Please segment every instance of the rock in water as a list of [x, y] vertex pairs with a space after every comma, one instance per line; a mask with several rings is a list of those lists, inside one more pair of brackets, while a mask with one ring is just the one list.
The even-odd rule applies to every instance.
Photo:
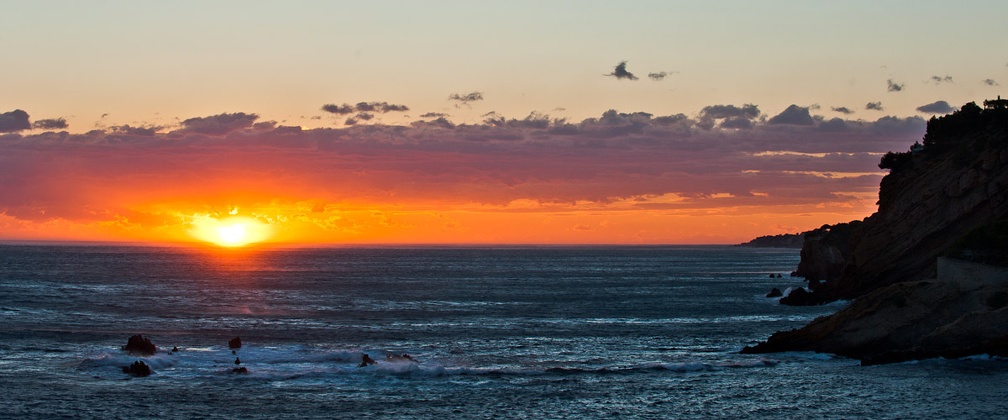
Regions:
[[240, 338], [241, 337], [235, 337], [228, 341], [228, 345], [230, 349], [238, 349], [242, 347], [242, 342]]
[[778, 288], [773, 288], [770, 292], [766, 294], [766, 297], [769, 298], [779, 297], [783, 296], [782, 291]]
[[131, 375], [137, 377], [142, 377], [149, 376], [152, 372], [149, 366], [142, 361], [137, 360], [129, 366], [123, 368], [123, 372]]
[[126, 345], [121, 348], [126, 351], [127, 351], [131, 354], [138, 355], [147, 356], [155, 354], [157, 350], [156, 346], [148, 339], [139, 334], [137, 334], [130, 337]]
[[[762, 353], [786, 351], [810, 351], [832, 353], [861, 360], [864, 365], [880, 364], [939, 357], [956, 358], [979, 354], [1002, 355], [1008, 348], [1008, 269], [991, 267], [987, 270], [993, 274], [971, 277], [950, 276], [936, 280], [897, 283], [874, 291], [857, 299], [833, 315], [818, 318], [800, 329], [775, 333], [765, 342], [743, 349], [743, 353]], [[939, 267], [949, 267], [938, 272], [978, 272], [977, 264], [944, 260], [939, 262]]]

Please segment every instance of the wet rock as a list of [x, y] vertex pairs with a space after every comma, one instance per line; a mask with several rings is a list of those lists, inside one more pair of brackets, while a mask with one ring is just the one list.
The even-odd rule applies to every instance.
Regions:
[[235, 367], [237, 368], [233, 368], [230, 372], [236, 374], [249, 374], [249, 370], [245, 367]]
[[242, 342], [240, 338], [241, 337], [234, 337], [228, 341], [228, 345], [229, 349], [240, 349], [242, 346]]
[[137, 377], [142, 377], [149, 376], [152, 372], [149, 366], [142, 361], [137, 360], [133, 363], [127, 367], [123, 367], [123, 372], [131, 375]]
[[363, 354], [362, 357], [362, 362], [357, 366], [360, 367], [364, 367], [375, 364], [378, 363], [367, 354]]
[[820, 297], [800, 287], [791, 290], [788, 295], [781, 298], [779, 302], [780, 304], [792, 306], [804, 306], [819, 305], [825, 303]]
[[127, 351], [131, 354], [136, 355], [147, 356], [155, 354], [157, 350], [156, 346], [148, 339], [139, 334], [129, 337], [127, 344], [122, 347], [123, 350]]
[[898, 283], [879, 289], [859, 298], [833, 315], [818, 318], [802, 328], [773, 334], [767, 341], [743, 349], [743, 353], [766, 353], [786, 351], [809, 351], [831, 353], [860, 360], [865, 365], [889, 363], [940, 357], [956, 358], [979, 354], [1002, 355], [1008, 350], [1008, 308], [995, 304], [1008, 293], [1008, 283], [958, 282], [930, 280]]
[[782, 291], [778, 288], [772, 288], [770, 292], [766, 294], [766, 297], [769, 298], [779, 297], [783, 296]]

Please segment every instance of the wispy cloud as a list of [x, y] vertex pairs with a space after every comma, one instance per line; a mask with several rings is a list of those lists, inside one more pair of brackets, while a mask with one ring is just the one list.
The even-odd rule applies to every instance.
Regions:
[[903, 90], [905, 85], [902, 83], [897, 83], [892, 80], [893, 79], [888, 79], [890, 80], [887, 80], [887, 91], [892, 92], [899, 92]]
[[999, 84], [997, 81], [988, 78], [984, 80], [981, 82], [988, 86], [999, 86]]
[[32, 123], [32, 128], [37, 129], [49, 130], [56, 129], [64, 129], [69, 127], [68, 122], [63, 118], [57, 118], [53, 119], [45, 119], [37, 120]]
[[660, 72], [652, 72], [648, 74], [649, 78], [655, 81], [661, 81], [665, 79], [668, 75], [675, 74], [675, 72], [670, 72], [662, 71]]
[[879, 102], [869, 102], [865, 105], [865, 109], [868, 110], [880, 111], [884, 111], [884, 109], [882, 104], [879, 100]]
[[356, 113], [370, 113], [375, 112], [379, 113], [398, 112], [404, 112], [409, 111], [409, 107], [405, 105], [391, 104], [384, 102], [360, 102], [354, 105], [348, 104], [326, 104], [321, 107], [322, 111], [338, 115], [346, 115]]
[[848, 115], [853, 114], [856, 112], [855, 111], [849, 108], [841, 106], [842, 107], [831, 107], [832, 111], [843, 114]]
[[448, 99], [452, 101], [456, 101], [462, 104], [467, 104], [471, 102], [480, 101], [484, 99], [482, 92], [475, 91], [466, 94], [462, 94], [454, 93], [449, 95]]
[[952, 77], [947, 75], [943, 76], [944, 77], [940, 76], [934, 75], [936, 76], [931, 76], [930, 80], [936, 84], [949, 83], [954, 83]]

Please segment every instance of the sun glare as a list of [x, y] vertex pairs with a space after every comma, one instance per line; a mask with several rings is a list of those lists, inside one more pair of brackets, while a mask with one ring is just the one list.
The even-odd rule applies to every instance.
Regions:
[[232, 248], [245, 246], [268, 239], [271, 233], [268, 225], [251, 218], [243, 217], [232, 217], [225, 219], [216, 219], [207, 217], [196, 220], [190, 234], [197, 239], [215, 244], [219, 246]]

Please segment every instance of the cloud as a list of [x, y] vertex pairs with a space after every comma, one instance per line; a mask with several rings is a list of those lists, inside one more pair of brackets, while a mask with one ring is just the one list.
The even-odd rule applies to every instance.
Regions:
[[698, 124], [701, 128], [708, 129], [718, 126], [725, 128], [734, 128], [738, 129], [751, 127], [753, 121], [759, 117], [761, 113], [756, 105], [752, 104], [746, 104], [741, 107], [733, 105], [712, 105], [704, 107], [700, 112], [698, 116]]
[[32, 128], [37, 129], [63, 129], [68, 128], [68, 122], [63, 118], [58, 118], [54, 119], [45, 119], [37, 120], [32, 124]]
[[0, 132], [14, 132], [24, 130], [28, 130], [32, 128], [27, 112], [17, 109], [16, 110], [4, 113], [0, 113]]
[[892, 81], [894, 80], [890, 79], [888, 80], [887, 81], [887, 91], [892, 92], [899, 92], [903, 90], [905, 85], [902, 83], [897, 83]]
[[348, 104], [337, 105], [335, 104], [326, 104], [321, 107], [323, 111], [339, 115], [344, 115], [353, 113], [355, 111], [354, 107]]
[[140, 136], [147, 137], [156, 135], [159, 130], [163, 128], [159, 126], [143, 127], [135, 127], [128, 125], [123, 125], [119, 126], [112, 126], [103, 131], [106, 133], [113, 134], [118, 134], [130, 136]]
[[430, 112], [429, 112], [421, 115], [420, 114], [420, 118], [442, 118], [447, 117], [450, 115], [446, 113]]
[[941, 100], [935, 102], [921, 106], [915, 109], [919, 112], [931, 114], [947, 114], [955, 110], [955, 107], [950, 106], [948, 102]]
[[[833, 212], [844, 207], [868, 208], [875, 202], [882, 173], [877, 167], [879, 155], [891, 150], [904, 150], [924, 135], [925, 119], [885, 117], [875, 121], [813, 120], [813, 125], [776, 126], [776, 122], [807, 122], [808, 109], [793, 105], [769, 122], [755, 104], [706, 106], [699, 116], [611, 110], [589, 119], [569, 121], [534, 112], [515, 119], [492, 113], [486, 122], [456, 125], [442, 118], [403, 125], [360, 124], [355, 111], [346, 127], [306, 129], [265, 124], [227, 114], [194, 119], [175, 132], [158, 132], [152, 128], [123, 126], [81, 134], [62, 132], [0, 135], [0, 228], [19, 223], [127, 223], [156, 230], [185, 216], [235, 206], [245, 209], [308, 201], [302, 211], [274, 212], [259, 210], [262, 218], [309, 217], [315, 203], [333, 203], [319, 215], [332, 216], [335, 208], [347, 209], [342, 221], [348, 230], [364, 223], [347, 215], [354, 207], [429, 214], [432, 209], [456, 209], [468, 213], [518, 214], [518, 203], [530, 208], [528, 222], [549, 211], [611, 215], [629, 210], [658, 210], [687, 216], [755, 208], [773, 203], [794, 215], [798, 210]], [[724, 130], [701, 129], [701, 116], [720, 125]], [[208, 126], [222, 129], [193, 131]]]
[[354, 107], [355, 110], [359, 112], [377, 112], [381, 113], [394, 112], [404, 112], [409, 110], [408, 106], [402, 105], [390, 104], [386, 102], [359, 102]]
[[471, 102], [484, 100], [483, 93], [476, 91], [466, 94], [462, 94], [454, 93], [448, 96], [448, 100], [457, 101], [463, 104], [467, 104]]
[[810, 126], [815, 125], [815, 121], [810, 114], [808, 107], [802, 107], [792, 104], [779, 114], [769, 119], [767, 123], [774, 125], [789, 125]]
[[865, 109], [868, 110], [883, 111], [884, 109], [881, 102], [869, 102], [865, 105]]
[[946, 83], [954, 83], [952, 77], [947, 75], [943, 77], [935, 75], [936, 76], [931, 76], [930, 80], [937, 84]]
[[619, 79], [638, 80], [638, 77], [637, 77], [626, 69], [627, 61], [622, 61], [616, 65], [613, 72], [605, 75], [606, 76], [611, 76]]
[[655, 81], [661, 81], [665, 79], [665, 78], [670, 75], [675, 73], [674, 72], [670, 72], [663, 71], [659, 72], [653, 72], [648, 74], [648, 77]]
[[233, 131], [251, 127], [255, 121], [260, 117], [256, 114], [248, 114], [241, 112], [235, 113], [226, 113], [205, 117], [196, 117], [187, 119], [181, 122], [185, 131], [209, 135], [225, 135]]
[[326, 104], [321, 107], [323, 111], [338, 115], [346, 115], [354, 113], [367, 113], [376, 112], [380, 113], [397, 112], [402, 112], [409, 111], [409, 107], [405, 105], [391, 104], [384, 102], [360, 102], [354, 105], [344, 103], [340, 105], [334, 104]]
[[846, 107], [840, 106], [842, 107], [831, 107], [832, 111], [840, 113], [847, 115], [853, 114], [856, 112], [855, 111]]
[[989, 86], [999, 86], [999, 83], [992, 79], [988, 79], [990, 78], [984, 80], [981, 82]]

